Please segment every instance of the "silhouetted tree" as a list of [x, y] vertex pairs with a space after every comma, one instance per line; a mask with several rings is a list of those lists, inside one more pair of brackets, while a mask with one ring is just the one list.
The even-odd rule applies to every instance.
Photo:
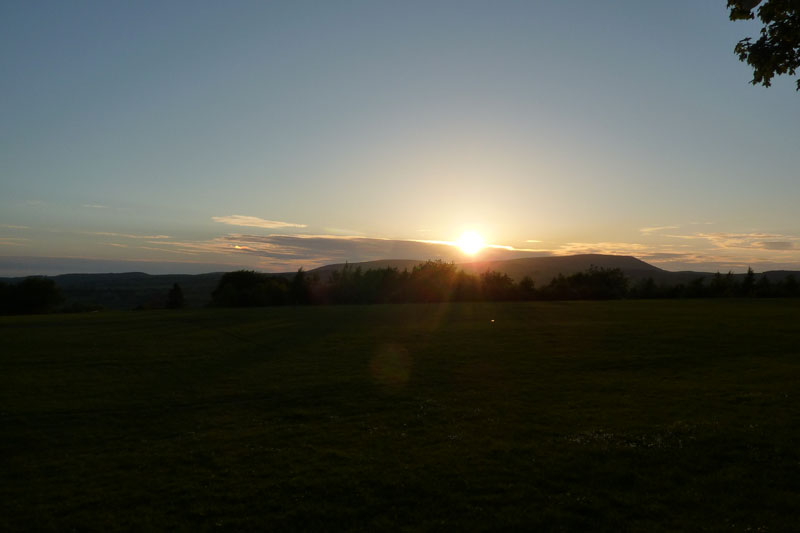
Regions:
[[420, 265], [415, 266], [410, 275], [410, 296], [413, 302], [432, 302], [451, 301], [457, 276], [457, 269], [453, 262], [435, 261], [428, 261]]
[[536, 298], [536, 292], [535, 283], [533, 279], [529, 276], [525, 276], [520, 281], [518, 285], [520, 299], [525, 300], [532, 300]]
[[11, 314], [11, 285], [4, 282], [0, 281], [0, 314]]
[[748, 267], [748, 270], [739, 288], [739, 295], [747, 297], [754, 296], [755, 286], [755, 275], [752, 268]]
[[341, 270], [337, 270], [332, 273], [330, 279], [331, 288], [330, 293], [331, 300], [335, 303], [359, 303], [361, 298], [360, 290], [362, 273], [361, 267], [354, 267], [346, 262], [344, 266]]
[[619, 268], [608, 269], [604, 268], [599, 268], [593, 265], [586, 272], [580, 272], [567, 276], [560, 274], [542, 289], [542, 295], [548, 299], [613, 299], [624, 298], [627, 294], [628, 279]]
[[216, 306], [229, 307], [242, 307], [276, 305], [286, 304], [289, 296], [289, 282], [285, 278], [259, 273], [252, 271], [241, 270], [224, 274], [212, 294], [212, 304]]
[[705, 281], [703, 277], [697, 277], [690, 281], [688, 285], [685, 289], [684, 296], [690, 298], [700, 298], [706, 296], [707, 292]]
[[636, 298], [649, 299], [659, 297], [658, 288], [652, 277], [647, 277], [649, 278], [639, 280], [634, 287], [631, 295]]
[[173, 287], [169, 291], [167, 296], [166, 307], [169, 309], [179, 309], [184, 307], [185, 303], [183, 292], [181, 288], [178, 283], [174, 283]]
[[28, 277], [16, 284], [1, 284], [0, 289], [0, 313], [5, 314], [34, 314], [51, 312], [64, 301], [61, 291], [52, 279], [36, 276]]
[[452, 299], [458, 301], [477, 301], [483, 298], [480, 280], [474, 275], [469, 274], [461, 270], [456, 275], [452, 295]]
[[302, 267], [300, 267], [293, 278], [291, 282], [289, 291], [290, 293], [291, 302], [296, 305], [305, 305], [310, 303], [310, 297], [311, 295], [309, 279]]
[[800, 296], [800, 286], [797, 281], [793, 274], [789, 274], [784, 281], [782, 285], [782, 295], [791, 297], [795, 297]]
[[711, 280], [709, 287], [708, 286], [709, 295], [713, 297], [727, 297], [734, 296], [737, 292], [737, 286], [732, 273], [730, 270], [724, 277], [720, 272], [715, 273]]
[[331, 274], [327, 281], [321, 282], [300, 269], [292, 279], [247, 271], [225, 273], [213, 295], [213, 304], [221, 306], [251, 306], [316, 303], [349, 304], [518, 300], [545, 299], [549, 300], [643, 298], [684, 298], [744, 296], [751, 297], [800, 296], [800, 288], [792, 275], [782, 282], [772, 284], [763, 274], [758, 281], [750, 269], [741, 282], [730, 272], [724, 275], [718, 272], [706, 284], [705, 277], [697, 277], [687, 285], [658, 286], [652, 278], [641, 279], [629, 289], [629, 281], [622, 270], [595, 267], [566, 276], [561, 273], [541, 289], [536, 289], [532, 278], [526, 277], [516, 284], [506, 273], [491, 271], [476, 275], [459, 270], [454, 264], [441, 261], [429, 261], [415, 267], [411, 272], [390, 267], [365, 270], [348, 264]]
[[[749, 20], [757, 17], [764, 25], [760, 31], [760, 37], [754, 42], [748, 37], [739, 41], [734, 50], [740, 60], [750, 65], [753, 69], [754, 75], [751, 81], [752, 85], [761, 84], [769, 88], [773, 76], [785, 74], [794, 75], [800, 66], [800, 2], [796, 0], [728, 0], [727, 5], [730, 10], [730, 20]], [[800, 79], [796, 81], [798, 91], [800, 91]]]
[[567, 277], [560, 273], [556, 277], [552, 279], [550, 283], [542, 288], [541, 293], [544, 298], [558, 300], [575, 299], [578, 297]]
[[513, 280], [506, 274], [493, 271], [487, 271], [481, 275], [481, 285], [484, 298], [491, 301], [515, 299], [516, 292]]
[[755, 296], [762, 298], [774, 297], [772, 285], [766, 275], [762, 274], [755, 286], [754, 291]]
[[626, 297], [628, 286], [628, 279], [620, 268], [616, 268], [608, 269], [591, 266], [589, 270], [585, 272], [576, 274], [578, 280], [582, 281], [583, 285], [581, 293], [581, 297], [592, 299], [617, 299]]

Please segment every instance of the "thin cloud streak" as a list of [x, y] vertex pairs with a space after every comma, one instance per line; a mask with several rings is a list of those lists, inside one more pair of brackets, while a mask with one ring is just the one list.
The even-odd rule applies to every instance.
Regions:
[[355, 262], [385, 259], [439, 259], [458, 262], [469, 260], [497, 260], [550, 254], [539, 250], [518, 249], [504, 245], [489, 245], [474, 256], [467, 256], [455, 243], [448, 241], [412, 240], [335, 235], [292, 235], [274, 234], [270, 235], [231, 234], [203, 241], [177, 241], [169, 240], [148, 242], [151, 246], [194, 254], [208, 254], [220, 256], [241, 255], [251, 256], [262, 265], [271, 266], [267, 261], [276, 264], [296, 264], [302, 266], [319, 266], [333, 262]]
[[213, 216], [212, 220], [216, 222], [235, 226], [256, 227], [269, 229], [286, 228], [304, 228], [308, 226], [304, 224], [299, 224], [280, 221], [268, 220], [253, 216], [243, 215], [231, 215], [227, 216]]
[[84, 234], [91, 235], [114, 237], [119, 237], [133, 239], [167, 239], [172, 238], [168, 235], [144, 235], [130, 234], [110, 232], [83, 232]]
[[0, 246], [28, 246], [30, 239], [24, 238], [4, 237], [0, 237]]
[[678, 229], [680, 226], [672, 225], [665, 225], [667, 226], [662, 226], [644, 227], [639, 229], [640, 233], [644, 235], [647, 235], [665, 230], [672, 229]]
[[798, 248], [797, 244], [793, 242], [787, 241], [767, 241], [759, 243], [761, 248], [769, 250], [793, 250]]
[[592, 254], [633, 255], [654, 249], [653, 246], [637, 243], [615, 242], [598, 242], [594, 243], [576, 242], [570, 242], [562, 245], [554, 250], [554, 254], [559, 255]]
[[667, 237], [688, 240], [706, 240], [717, 249], [723, 250], [734, 249], [755, 249], [779, 251], [786, 251], [800, 249], [800, 237], [776, 233], [759, 232], [739, 233], [731, 233], [717, 232], [715, 233], [698, 233], [686, 235], [666, 235]]
[[[542, 250], [523, 248], [516, 248], [510, 245], [486, 244], [482, 249], [493, 249], [517, 252], [542, 252]], [[408, 242], [414, 242], [443, 245], [454, 247], [460, 249], [460, 245], [456, 242], [451, 241], [435, 240], [413, 239], [409, 239]], [[525, 241], [529, 243], [533, 241]]]
[[[198, 252], [193, 252], [177, 249], [164, 248], [148, 246], [137, 246], [133, 248], [144, 250], [151, 251], [163, 252], [194, 256], [198, 255]], [[156, 244], [162, 244], [161, 242]]]
[[365, 236], [363, 232], [341, 228], [326, 227], [322, 229], [328, 234], [338, 235]]

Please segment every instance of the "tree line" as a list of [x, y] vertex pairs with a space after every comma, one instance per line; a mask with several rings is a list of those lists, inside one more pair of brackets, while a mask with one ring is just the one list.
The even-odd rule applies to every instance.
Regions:
[[333, 272], [326, 281], [301, 269], [291, 278], [242, 270], [224, 274], [212, 295], [212, 306], [237, 307], [279, 305], [405, 303], [477, 301], [584, 300], [675, 298], [750, 297], [768, 298], [800, 296], [800, 287], [792, 274], [778, 282], [772, 282], [764, 275], [756, 276], [751, 268], [741, 281], [731, 273], [697, 278], [689, 283], [672, 285], [658, 284], [652, 277], [633, 281], [620, 269], [592, 267], [585, 271], [553, 278], [548, 284], [538, 287], [528, 275], [517, 282], [506, 274], [494, 271], [472, 274], [460, 270], [454, 264], [440, 261], [428, 261], [408, 271], [391, 267], [365, 270], [349, 265]]
[[[15, 283], [0, 282], [0, 315], [44, 314], [54, 312], [61, 312], [66, 313], [96, 311], [103, 310], [102, 306], [94, 303], [80, 302], [67, 302], [60, 288], [54, 280], [41, 276], [29, 276]], [[161, 308], [174, 309], [185, 307], [185, 301], [181, 287], [176, 282], [166, 294], [165, 300], [140, 305], [135, 309], [157, 309]]]
[[[247, 307], [281, 305], [355, 304], [433, 302], [484, 301], [579, 300], [746, 297], [761, 298], [800, 297], [800, 284], [791, 273], [778, 282], [763, 275], [756, 275], [750, 268], [745, 276], [736, 276], [731, 273], [699, 277], [686, 284], [659, 284], [652, 278], [632, 280], [621, 270], [595, 267], [569, 275], [559, 275], [540, 287], [527, 275], [517, 282], [504, 273], [489, 271], [479, 274], [466, 273], [454, 264], [440, 261], [428, 261], [408, 271], [390, 267], [364, 270], [359, 266], [346, 265], [323, 280], [300, 269], [291, 277], [241, 270], [224, 274], [212, 294], [211, 305], [219, 307]], [[100, 310], [100, 306], [82, 303], [65, 304], [65, 299], [54, 280], [43, 277], [29, 277], [17, 283], [0, 282], [0, 315]], [[185, 307], [184, 295], [177, 282], [164, 296], [164, 301], [138, 307], [144, 309]]]
[[35, 314], [53, 312], [64, 302], [64, 298], [59, 288], [53, 280], [38, 276], [30, 276], [17, 283], [10, 283], [0, 282], [0, 314]]

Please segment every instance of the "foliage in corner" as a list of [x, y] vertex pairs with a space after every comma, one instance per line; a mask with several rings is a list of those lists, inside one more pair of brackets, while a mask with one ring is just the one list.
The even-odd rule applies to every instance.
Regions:
[[[751, 20], [757, 17], [763, 24], [760, 37], [754, 42], [750, 37], [740, 40], [734, 50], [739, 59], [752, 67], [754, 74], [751, 83], [754, 85], [761, 84], [769, 88], [773, 76], [785, 74], [794, 75], [800, 66], [800, 0], [728, 0], [727, 5], [730, 10], [730, 20]], [[797, 90], [800, 91], [800, 79], [797, 79]]]

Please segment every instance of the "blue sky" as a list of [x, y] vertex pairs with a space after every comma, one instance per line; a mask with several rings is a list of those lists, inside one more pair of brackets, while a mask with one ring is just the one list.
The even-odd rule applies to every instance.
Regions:
[[590, 252], [631, 254], [669, 270], [800, 268], [800, 223], [797, 159], [800, 100], [791, 78], [778, 78], [770, 89], [750, 85], [751, 71], [731, 52], [738, 39], [758, 32], [754, 22], [729, 22], [724, 0], [697, 2], [532, 2], [3, 2], [0, 15], [0, 275], [79, 269], [193, 272], [244, 267], [276, 272], [334, 262], [397, 258], [468, 260], [453, 243], [464, 230], [475, 230], [496, 247], [484, 249], [479, 258]]

